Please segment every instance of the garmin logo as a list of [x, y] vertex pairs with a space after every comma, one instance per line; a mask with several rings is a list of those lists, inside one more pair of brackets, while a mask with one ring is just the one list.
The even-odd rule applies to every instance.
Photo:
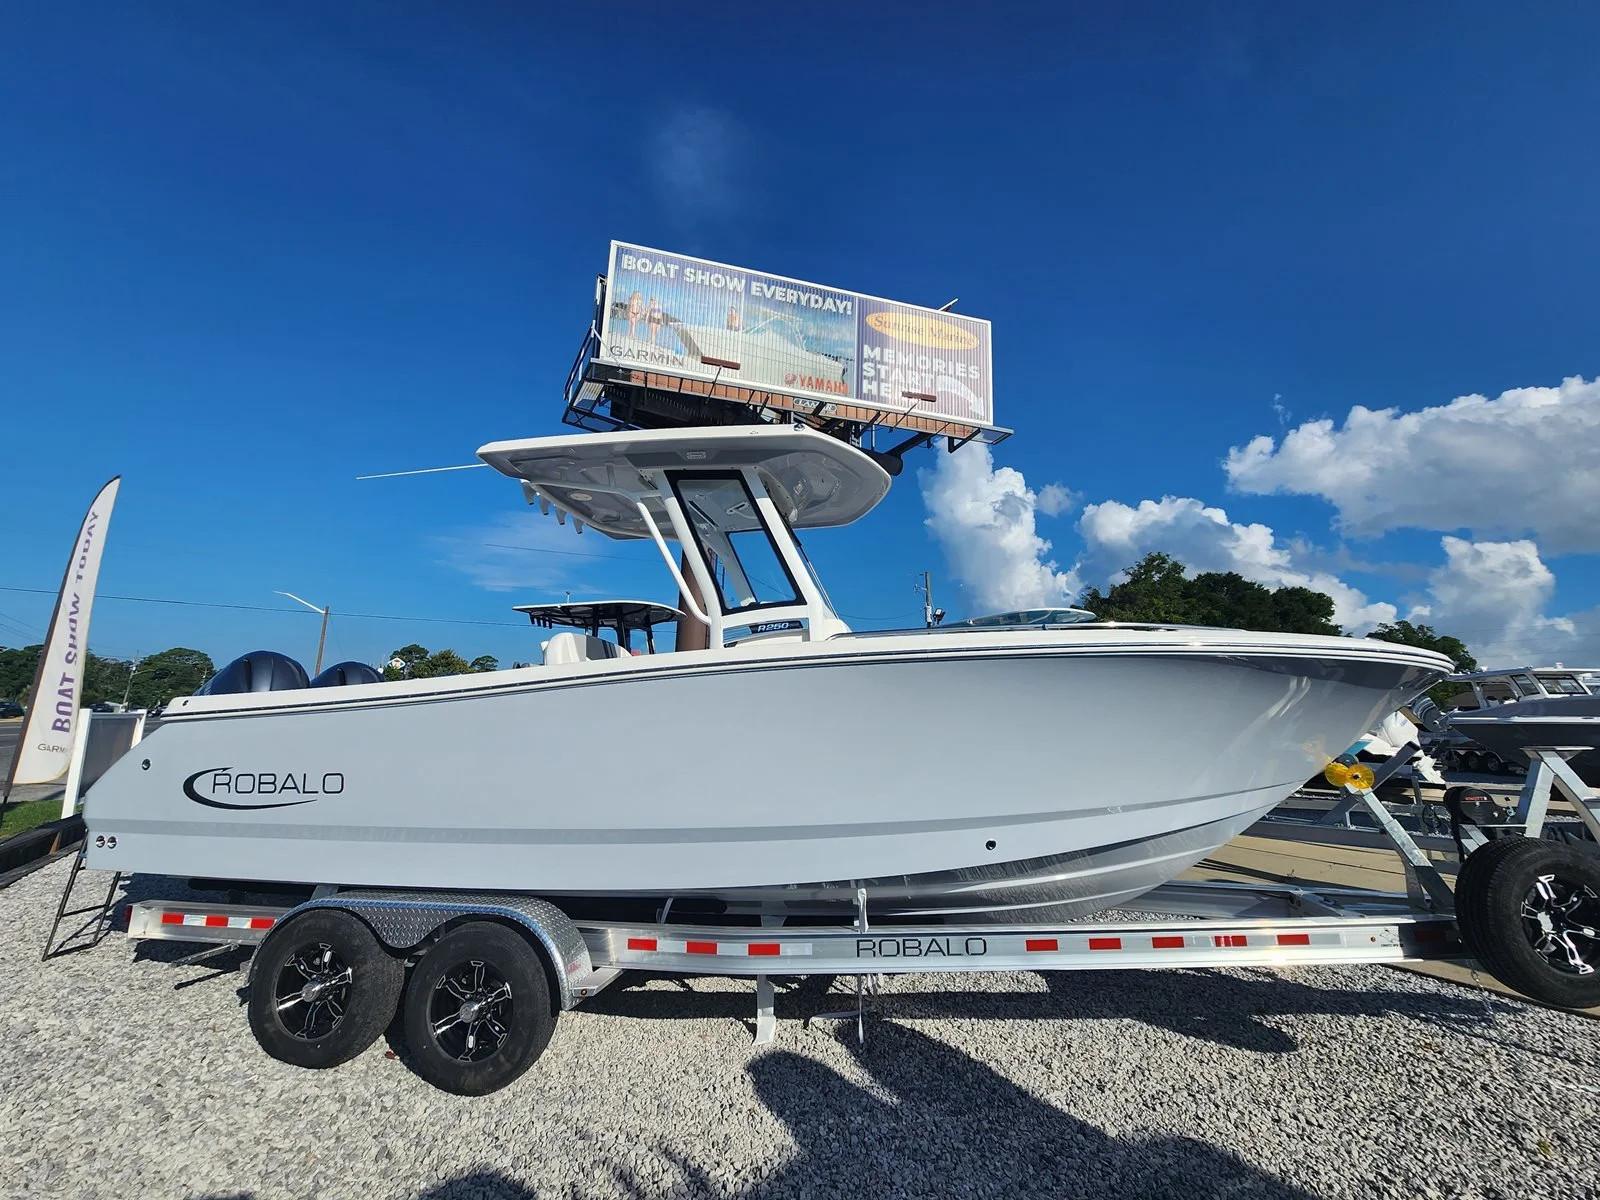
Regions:
[[319, 775], [303, 772], [239, 772], [230, 767], [205, 768], [189, 776], [183, 783], [184, 794], [194, 802], [219, 809], [240, 810], [272, 809], [310, 803], [325, 796], [342, 794], [346, 778], [341, 772], [327, 772]]

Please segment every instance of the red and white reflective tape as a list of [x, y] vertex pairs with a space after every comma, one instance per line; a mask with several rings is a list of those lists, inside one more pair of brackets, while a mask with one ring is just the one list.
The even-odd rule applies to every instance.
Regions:
[[163, 911], [160, 915], [160, 924], [164, 926], [189, 926], [251, 930], [266, 930], [272, 928], [277, 918], [265, 916], [244, 916], [172, 911]]
[[804, 942], [745, 940], [723, 941], [669, 938], [649, 936], [628, 936], [625, 943], [626, 952], [649, 954], [729, 957], [784, 957], [809, 956], [813, 954], [813, 944]]
[[1310, 932], [1272, 932], [1213, 934], [1209, 933], [1150, 935], [1096, 935], [1081, 939], [1044, 936], [1025, 938], [1025, 950], [1030, 953], [1057, 953], [1081, 949], [1096, 952], [1128, 952], [1201, 950], [1247, 948], [1256, 949], [1345, 945], [1341, 933], [1333, 930]]

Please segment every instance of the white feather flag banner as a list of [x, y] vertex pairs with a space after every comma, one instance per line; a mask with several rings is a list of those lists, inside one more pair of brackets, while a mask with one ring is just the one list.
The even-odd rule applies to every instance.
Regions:
[[81, 705], [91, 615], [108, 526], [120, 485], [120, 475], [106, 483], [90, 506], [74, 544], [40, 658], [28, 712], [24, 720], [6, 793], [15, 785], [50, 783], [65, 777], [70, 764], [73, 745], [83, 723]]

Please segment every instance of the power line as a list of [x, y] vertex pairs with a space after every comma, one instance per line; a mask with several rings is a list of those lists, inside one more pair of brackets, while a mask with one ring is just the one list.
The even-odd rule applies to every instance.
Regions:
[[[309, 610], [279, 606], [267, 606], [100, 593], [98, 598], [116, 601], [226, 610], [314, 616]], [[334, 615], [341, 619], [355, 619], [518, 628], [524, 627], [521, 622], [349, 612], [336, 611]], [[25, 594], [56, 595], [55, 589], [21, 587], [0, 585], [0, 591]], [[906, 619], [898, 616], [871, 616], [859, 614], [839, 613], [848, 620], [890, 622]], [[622, 556], [596, 555], [579, 555], [586, 557], [618, 558]], [[24, 627], [20, 630], [30, 637], [35, 636]], [[506, 547], [513, 549], [536, 549], [529, 547]], [[576, 552], [542, 551], [559, 554]]]
[[20, 619], [10, 614], [0, 612], [0, 627], [8, 627], [13, 631], [31, 637], [36, 635], [36, 627], [29, 625]]
[[[312, 615], [309, 611], [283, 606], [264, 606], [101, 593], [98, 598], [108, 600], [241, 611]], [[499, 621], [345, 612], [336, 612], [341, 619], [367, 619], [393, 621], [495, 626], [521, 629], [522, 622]], [[0, 585], [0, 591], [44, 595], [56, 595], [54, 589], [16, 587]]]

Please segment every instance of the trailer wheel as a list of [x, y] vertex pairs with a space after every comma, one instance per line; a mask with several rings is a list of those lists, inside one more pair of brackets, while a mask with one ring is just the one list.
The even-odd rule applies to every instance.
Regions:
[[1600, 1004], [1600, 855], [1587, 849], [1539, 839], [1520, 839], [1490, 867], [1478, 904], [1483, 917], [1478, 934], [1483, 962], [1500, 981], [1539, 1001], [1565, 1007], [1587, 1007]]
[[[1485, 883], [1501, 859], [1524, 839], [1512, 836], [1493, 839], [1470, 853], [1458, 869], [1454, 891], [1454, 901], [1458, 927], [1464, 945], [1475, 959], [1487, 966], [1480, 940], [1480, 929], [1486, 919], [1480, 907]], [[1472, 790], [1464, 787], [1459, 790], [1464, 793]]]
[[315, 909], [298, 915], [273, 930], [261, 947], [252, 971], [248, 1012], [251, 1029], [263, 1050], [274, 1058], [301, 1067], [320, 1069], [335, 1067], [359, 1055], [379, 1037], [396, 1012], [404, 977], [404, 964], [386, 952], [366, 925], [348, 913], [327, 909]]
[[483, 1095], [505, 1087], [525, 1072], [549, 1044], [556, 1022], [542, 960], [526, 939], [507, 927], [489, 922], [472, 922], [453, 929], [426, 951], [413, 970], [403, 1001], [405, 1035], [418, 1074], [442, 1090], [461, 1095]]

